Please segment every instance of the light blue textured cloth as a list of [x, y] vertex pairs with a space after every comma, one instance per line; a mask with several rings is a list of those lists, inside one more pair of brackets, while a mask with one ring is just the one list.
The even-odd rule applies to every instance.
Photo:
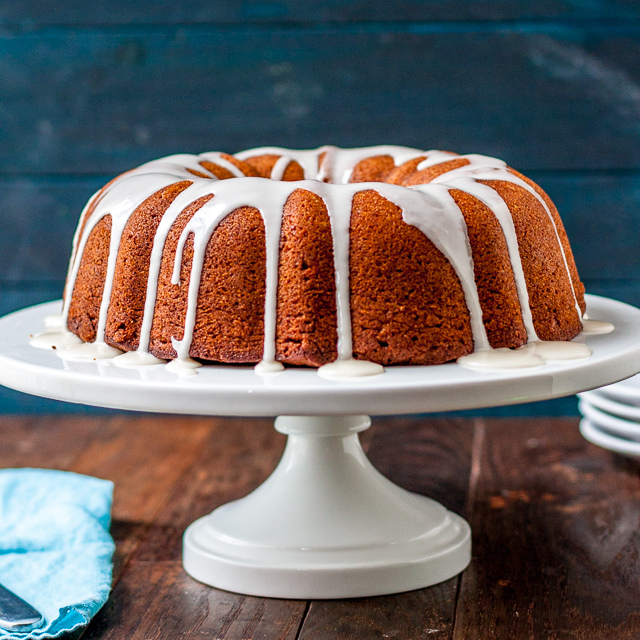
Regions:
[[0, 582], [35, 607], [46, 618], [40, 627], [27, 633], [0, 631], [0, 639], [55, 638], [85, 626], [106, 601], [110, 593], [114, 544], [109, 532], [113, 482], [61, 471], [33, 469], [0, 469]]

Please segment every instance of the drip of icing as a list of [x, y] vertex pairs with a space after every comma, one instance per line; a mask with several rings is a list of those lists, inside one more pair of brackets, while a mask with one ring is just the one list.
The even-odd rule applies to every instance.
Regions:
[[163, 216], [157, 229], [151, 253], [143, 318], [141, 326], [138, 352], [148, 352], [154, 311], [157, 295], [158, 281], [164, 247], [168, 235], [179, 214], [193, 202], [210, 193], [210, 181], [199, 181], [192, 184], [182, 191], [173, 201]]
[[546, 361], [551, 360], [557, 361], [566, 360], [583, 359], [589, 357], [592, 353], [591, 349], [586, 345], [582, 343], [561, 341], [537, 341], [533, 343], [535, 353], [541, 357]]
[[547, 204], [537, 191], [526, 182], [508, 170], [506, 163], [501, 160], [477, 154], [469, 154], [459, 157], [469, 161], [468, 165], [463, 166], [436, 177], [430, 184], [441, 182], [449, 184], [451, 180], [459, 176], [470, 177], [477, 181], [482, 180], [493, 180], [510, 182], [523, 188], [537, 199], [547, 214], [555, 233], [557, 241], [568, 277], [574, 299], [574, 305], [579, 318], [582, 314], [578, 303], [577, 296], [566, 256], [555, 221]]
[[318, 160], [320, 154], [331, 147], [324, 146], [317, 149], [305, 150], [291, 150], [279, 147], [265, 147], [252, 149], [234, 154], [237, 159], [244, 160], [260, 155], [272, 155], [287, 156], [291, 160], [296, 161], [303, 169], [305, 179], [319, 179], [320, 172]]
[[424, 155], [424, 152], [416, 149], [391, 145], [380, 145], [377, 146], [352, 149], [339, 149], [334, 147], [331, 155], [331, 159], [329, 167], [329, 172], [327, 176], [332, 184], [345, 184], [349, 183], [353, 170], [358, 163], [368, 158], [378, 156], [391, 156], [396, 166], [399, 166], [410, 160], [419, 156]]
[[[241, 206], [252, 206], [260, 211], [265, 227], [266, 253], [266, 278], [263, 361], [270, 363], [275, 361], [276, 303], [281, 219], [285, 203], [292, 191], [307, 182], [297, 182], [293, 189], [289, 183], [272, 181], [264, 178], [245, 178], [242, 192], [227, 181], [221, 181], [210, 186], [210, 192], [216, 196], [197, 210], [185, 227], [178, 242], [172, 278], [172, 283], [176, 284], [180, 283], [180, 273], [185, 243], [190, 234], [194, 234], [194, 253], [189, 284], [184, 337], [180, 341], [173, 339], [173, 343], [179, 359], [188, 358], [188, 351], [192, 340], [196, 313], [198, 292], [206, 247], [215, 229], [226, 216]], [[264, 198], [265, 191], [271, 192], [272, 198]]]
[[52, 314], [45, 317], [44, 322], [46, 328], [60, 328], [64, 326], [64, 321], [61, 313], [59, 314]]
[[369, 361], [350, 359], [336, 360], [321, 366], [318, 370], [318, 375], [325, 378], [330, 379], [358, 378], [379, 375], [383, 373], [384, 369], [381, 365]]
[[[310, 150], [292, 150], [279, 147], [265, 147], [252, 149], [235, 154], [236, 158], [242, 160], [261, 155], [276, 155], [285, 156], [294, 161], [303, 167], [305, 179], [313, 179], [321, 181], [326, 179], [333, 184], [347, 184], [355, 167], [360, 161], [375, 156], [391, 156], [397, 166], [414, 158], [427, 155], [427, 152], [411, 148], [392, 145], [382, 145], [350, 149], [342, 149], [328, 145]], [[459, 156], [446, 152], [429, 152], [429, 154], [436, 153], [442, 153], [449, 159]], [[318, 166], [318, 158], [325, 153], [322, 166]]]
[[337, 148], [333, 146], [326, 146], [322, 148], [324, 154], [320, 163], [317, 176], [317, 181], [332, 183], [332, 180], [334, 164]]
[[200, 158], [204, 160], [209, 161], [228, 170], [235, 177], [243, 178], [246, 175], [238, 167], [228, 160], [222, 157], [220, 153], [216, 152], [211, 152], [207, 153], [200, 154]]
[[132, 369], [149, 366], [160, 364], [166, 364], [167, 360], [156, 357], [149, 353], [137, 351], [130, 351], [117, 356], [112, 361], [115, 366], [122, 368]]
[[614, 325], [608, 322], [604, 321], [599, 321], [587, 319], [584, 317], [582, 321], [583, 327], [582, 333], [587, 335], [596, 334], [605, 334], [610, 333], [615, 329]]
[[488, 186], [468, 178], [461, 177], [446, 181], [448, 186], [468, 193], [484, 203], [493, 213], [501, 226], [506, 241], [524, 323], [529, 341], [534, 341], [538, 339], [530, 307], [526, 281], [520, 257], [517, 236], [512, 216], [507, 205], [497, 192]]
[[270, 179], [278, 181], [282, 180], [285, 172], [291, 161], [288, 155], [282, 155], [276, 162], [273, 167], [270, 175]]
[[284, 365], [281, 363], [274, 360], [270, 361], [263, 360], [256, 365], [255, 364], [254, 370], [257, 374], [262, 375], [280, 372], [284, 370]]
[[197, 374], [196, 368], [197, 369], [203, 365], [189, 357], [185, 358], [178, 358], [168, 362], [166, 366], [166, 369], [181, 376], [192, 376]]
[[72, 345], [56, 350], [56, 354], [63, 360], [82, 362], [91, 362], [91, 361], [112, 359], [124, 353], [122, 350], [110, 346], [103, 343], [92, 342], [94, 343], [85, 343]]
[[335, 277], [337, 322], [338, 344], [337, 343], [338, 361], [346, 361], [352, 358], [352, 336], [350, 306], [349, 271], [349, 231], [353, 196], [356, 194], [348, 190], [345, 197], [335, 197], [345, 189], [331, 190], [323, 189], [322, 196], [329, 214], [332, 235]]
[[[476, 287], [472, 256], [465, 222], [460, 210], [451, 196], [447, 187], [441, 185], [427, 190], [419, 187], [428, 185], [419, 185], [410, 190], [402, 188], [402, 192], [398, 194], [388, 192], [386, 188], [380, 189], [381, 194], [402, 208], [404, 221], [420, 229], [436, 246], [445, 256], [456, 271], [462, 286], [470, 317], [475, 350], [491, 349], [482, 319], [482, 311]], [[417, 202], [414, 197], [418, 194], [422, 196], [422, 203]], [[438, 211], [438, 215], [433, 215], [434, 209]]]
[[544, 359], [535, 352], [535, 347], [530, 344], [517, 349], [500, 348], [476, 351], [468, 355], [458, 358], [457, 363], [467, 368], [488, 370], [499, 369], [514, 369], [538, 367], [544, 364]]
[[36, 334], [30, 339], [29, 344], [34, 347], [42, 349], [62, 349], [69, 346], [82, 344], [82, 340], [71, 332], [60, 327], [51, 327], [42, 332]]
[[592, 353], [591, 349], [582, 343], [558, 341], [541, 341], [537, 340], [517, 349], [510, 349], [502, 348], [478, 351], [462, 357], [457, 360], [458, 364], [468, 368], [489, 370], [496, 369], [509, 369], [526, 368], [540, 366], [548, 361], [559, 361], [581, 359], [589, 357]]
[[458, 154], [441, 151], [429, 151], [426, 158], [417, 165], [416, 170], [418, 172], [430, 167], [459, 158]]
[[63, 311], [63, 317], [67, 318], [72, 296], [73, 287], [80, 267], [82, 254], [91, 232], [98, 222], [108, 215], [112, 217], [111, 239], [106, 278], [100, 310], [96, 341], [103, 342], [106, 322], [106, 314], [111, 292], [111, 285], [120, 241], [123, 230], [131, 215], [141, 203], [159, 190], [176, 182], [176, 176], [169, 174], [148, 173], [144, 172], [138, 173], [131, 172], [118, 181], [119, 188], [116, 194], [112, 189], [104, 194], [85, 223], [83, 233], [78, 245], [78, 251], [73, 261], [68, 280]]

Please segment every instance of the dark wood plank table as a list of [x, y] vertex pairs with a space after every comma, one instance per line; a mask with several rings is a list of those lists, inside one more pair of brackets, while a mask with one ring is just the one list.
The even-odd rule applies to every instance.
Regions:
[[640, 486], [637, 465], [586, 443], [578, 433], [577, 419], [478, 419], [380, 418], [363, 436], [371, 461], [387, 476], [404, 487], [433, 497], [470, 520], [474, 534], [473, 562], [461, 576], [427, 589], [392, 596], [336, 601], [298, 601], [255, 598], [224, 592], [196, 583], [181, 570], [181, 533], [190, 522], [223, 503], [246, 494], [268, 476], [282, 454], [284, 439], [266, 419], [213, 419], [115, 414], [101, 417], [1, 417], [0, 467], [29, 466], [66, 469], [110, 479], [116, 483], [112, 531], [117, 543], [112, 596], [83, 637], [88, 639], [141, 640], [189, 638], [295, 640], [400, 639], [607, 639], [640, 638]]

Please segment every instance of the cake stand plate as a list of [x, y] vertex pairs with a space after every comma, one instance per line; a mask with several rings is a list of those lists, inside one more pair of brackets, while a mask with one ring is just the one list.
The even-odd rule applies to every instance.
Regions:
[[466, 522], [433, 500], [401, 489], [379, 474], [365, 456], [356, 434], [371, 424], [366, 414], [405, 414], [503, 405], [560, 397], [615, 382], [640, 372], [640, 310], [606, 298], [587, 296], [589, 317], [614, 323], [613, 334], [579, 336], [594, 352], [589, 359], [548, 363], [537, 368], [502, 371], [474, 371], [452, 364], [430, 367], [389, 367], [382, 376], [352, 380], [325, 380], [315, 370], [290, 368], [263, 377], [248, 366], [205, 366], [195, 376], [183, 378], [158, 365], [137, 369], [121, 369], [106, 361], [79, 363], [60, 360], [54, 351], [36, 349], [29, 344], [30, 335], [43, 330], [45, 317], [61, 310], [59, 301], [28, 308], [0, 319], [0, 384], [21, 391], [55, 399], [113, 408], [170, 413], [243, 416], [278, 415], [275, 427], [289, 436], [283, 458], [270, 478], [248, 496], [223, 506], [192, 524], [184, 535], [184, 567], [189, 574], [206, 584], [247, 594], [288, 598], [342, 598], [386, 594], [428, 586], [452, 577], [464, 569], [470, 558], [470, 529]]

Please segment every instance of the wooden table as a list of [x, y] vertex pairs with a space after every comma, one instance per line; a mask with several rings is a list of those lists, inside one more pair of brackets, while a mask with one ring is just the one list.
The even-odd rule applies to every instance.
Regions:
[[283, 451], [284, 439], [267, 419], [213, 419], [117, 414], [99, 417], [1, 417], [0, 467], [30, 466], [66, 469], [114, 480], [116, 486], [112, 531], [117, 544], [112, 597], [82, 638], [127, 640], [180, 639], [184, 638], [309, 640], [376, 639], [486, 639], [562, 638], [609, 639], [640, 638], [640, 488], [637, 465], [586, 443], [577, 432], [577, 419], [471, 419], [379, 418], [363, 436], [370, 460], [398, 485], [433, 497], [470, 520], [474, 534], [473, 562], [461, 576], [427, 589], [392, 596], [342, 601], [292, 601], [246, 597], [203, 586], [185, 575], [181, 567], [181, 535], [187, 524], [221, 504], [246, 494], [268, 476]]

